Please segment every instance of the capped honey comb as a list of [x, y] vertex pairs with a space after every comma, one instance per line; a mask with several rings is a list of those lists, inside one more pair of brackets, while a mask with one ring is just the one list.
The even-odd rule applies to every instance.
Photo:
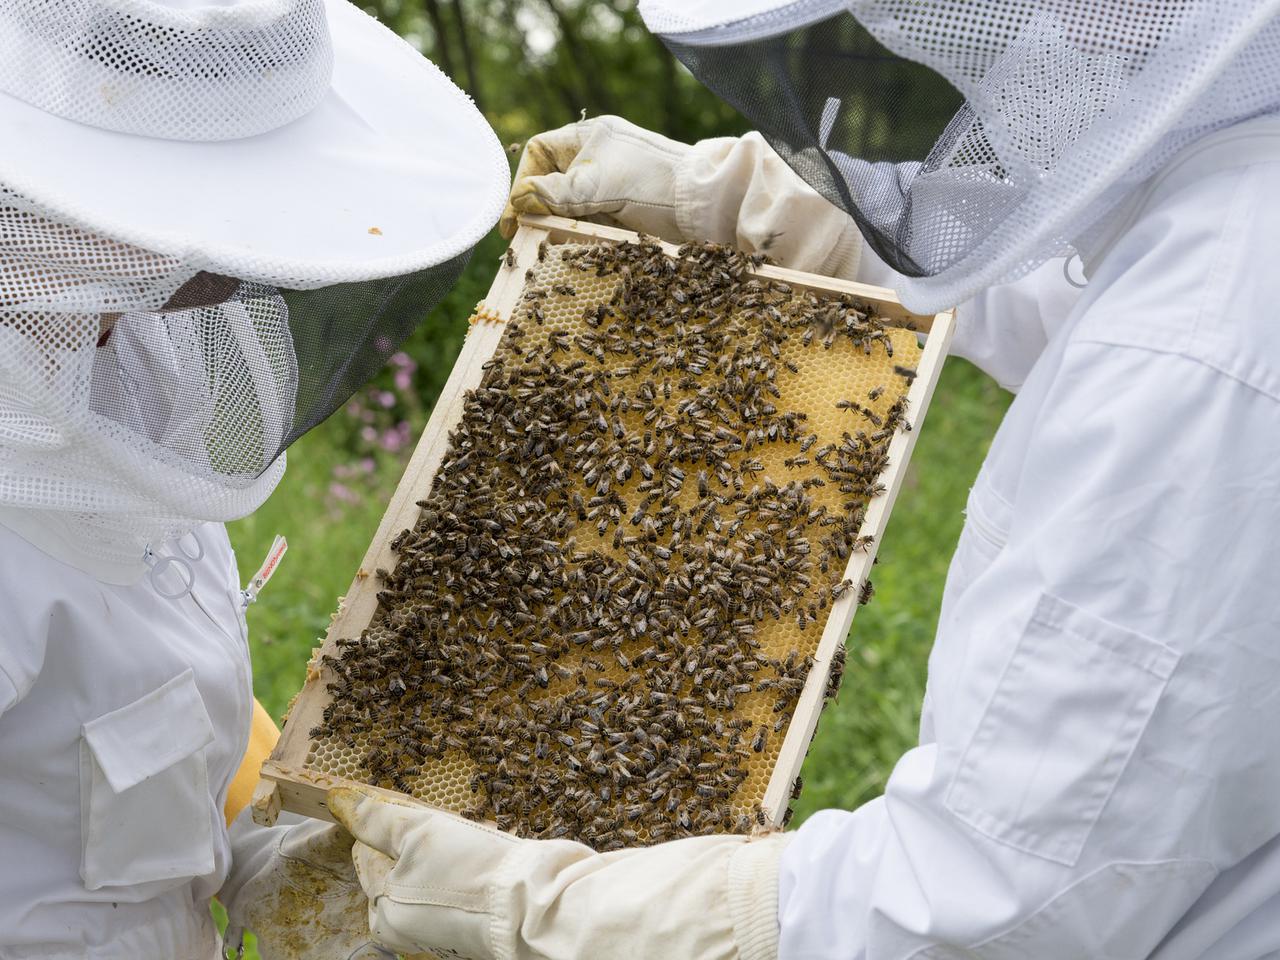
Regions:
[[393, 539], [397, 563], [382, 572], [378, 611], [360, 636], [341, 637], [327, 658], [329, 703], [312, 734], [305, 767], [314, 773], [380, 784], [527, 836], [569, 836], [605, 849], [699, 833], [749, 830], [766, 821], [761, 803], [833, 599], [847, 591], [869, 595], [869, 585], [843, 581], [848, 556], [869, 546], [859, 532], [896, 430], [910, 429], [905, 399], [921, 350], [913, 331], [882, 323], [873, 304], [847, 296], [821, 296], [750, 275], [758, 260], [714, 245], [688, 245], [675, 257], [645, 240], [623, 244], [543, 244], [527, 264], [523, 295], [476, 389], [470, 391], [417, 523]]

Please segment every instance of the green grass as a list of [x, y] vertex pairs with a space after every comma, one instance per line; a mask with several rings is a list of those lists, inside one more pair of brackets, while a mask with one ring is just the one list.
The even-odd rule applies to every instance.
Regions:
[[[848, 663], [840, 698], [825, 711], [803, 772], [806, 788], [796, 811], [796, 823], [815, 810], [827, 807], [852, 808], [879, 794], [896, 759], [915, 742], [926, 667], [948, 562], [960, 530], [965, 498], [1008, 400], [995, 384], [962, 360], [950, 359], [946, 365], [902, 491], [881, 548], [874, 576], [876, 597], [858, 613], [850, 640]], [[348, 459], [345, 426], [337, 416], [302, 439], [290, 450], [287, 474], [271, 499], [253, 515], [229, 526], [244, 577], [255, 569], [277, 532], [287, 536], [291, 547], [285, 561], [249, 613], [257, 696], [277, 719], [302, 682], [309, 653], [324, 633], [338, 596], [345, 592], [377, 526], [401, 470], [398, 460], [386, 456], [358, 490], [362, 499], [335, 516], [325, 498], [333, 466]], [[428, 333], [436, 353], [427, 360], [427, 391], [437, 391], [460, 343], [462, 321], [456, 314]]]
[[363, 497], [359, 503], [344, 506], [340, 515], [334, 515], [327, 493], [334, 465], [346, 462], [350, 456], [329, 435], [338, 432], [324, 424], [302, 438], [289, 451], [286, 475], [269, 501], [251, 516], [229, 525], [231, 541], [236, 551], [242, 579], [251, 575], [266, 554], [276, 533], [285, 535], [290, 545], [287, 555], [248, 613], [256, 696], [277, 721], [302, 683], [311, 649], [322, 640], [338, 597], [345, 593], [370, 542], [397, 481], [400, 465], [390, 457], [380, 462], [377, 471], [360, 487], [351, 486]]

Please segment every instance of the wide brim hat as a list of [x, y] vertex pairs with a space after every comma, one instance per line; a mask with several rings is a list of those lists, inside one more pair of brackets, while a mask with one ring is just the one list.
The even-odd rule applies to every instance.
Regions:
[[469, 98], [416, 49], [343, 0], [0, 0], [0, 453], [0, 507], [55, 513], [75, 521], [78, 539], [115, 564], [205, 521], [249, 514], [268, 495], [283, 471], [283, 451], [373, 379], [456, 282], [475, 246], [498, 220], [509, 187], [509, 166], [497, 138]]
[[254, 2], [195, 9], [126, 0], [67, 0], [50, 5], [38, 23], [0, 9], [0, 122], [6, 145], [0, 153], [0, 183], [66, 223], [230, 276], [303, 288], [412, 273], [450, 260], [469, 250], [495, 223], [505, 199], [510, 173], [501, 145], [470, 99], [424, 56], [346, 0]]

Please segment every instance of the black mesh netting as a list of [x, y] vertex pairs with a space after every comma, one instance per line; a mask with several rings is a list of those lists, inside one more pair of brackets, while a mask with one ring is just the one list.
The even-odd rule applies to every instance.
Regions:
[[290, 290], [202, 273], [182, 287], [159, 312], [122, 313], [114, 318], [100, 341], [93, 386], [93, 410], [125, 430], [146, 438], [155, 454], [185, 471], [247, 483], [262, 474], [287, 446], [328, 417], [367, 383], [454, 285], [470, 258], [470, 250], [433, 268], [398, 277], [332, 285], [312, 290]]
[[457, 282], [472, 255], [470, 250], [432, 268], [397, 278], [334, 286], [312, 291], [282, 291], [289, 313], [299, 372], [297, 404], [293, 426], [284, 441], [285, 446], [321, 422], [368, 382]]
[[[955, 152], [975, 126], [960, 94], [935, 71], [889, 52], [849, 13], [843, 13], [786, 33], [741, 43], [711, 46], [663, 37], [666, 44], [697, 78], [751, 121], [796, 172], [827, 198], [853, 216], [870, 245], [888, 265], [909, 276], [934, 276], [972, 246], [982, 220], [938, 224], [934, 204], [924, 211], [914, 188], [923, 173], [943, 163], [955, 168]], [[965, 204], [964, 191], [971, 189], [982, 204], [990, 205], [993, 156], [974, 156], [973, 178], [949, 177], [950, 204]]]

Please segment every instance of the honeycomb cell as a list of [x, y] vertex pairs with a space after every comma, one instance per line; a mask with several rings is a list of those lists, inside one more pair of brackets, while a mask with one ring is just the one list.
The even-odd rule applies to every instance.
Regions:
[[[777, 409], [802, 414], [803, 429], [789, 439], [765, 437], [736, 453], [737, 480], [725, 490], [812, 481], [806, 492], [815, 509], [824, 507], [832, 516], [851, 509], [852, 498], [819, 462], [821, 451], [859, 437], [880, 435], [905, 396], [921, 350], [913, 331], [887, 326], [880, 337], [858, 342], [817, 323], [792, 326], [790, 335], [769, 349]], [[703, 396], [717, 376], [717, 361], [698, 371], [639, 369], [632, 354], [606, 350], [598, 354], [580, 345], [601, 336], [601, 325], [590, 318], [617, 299], [619, 275], [582, 268], [594, 252], [590, 246], [567, 244], [548, 246], [527, 272], [524, 298], [495, 356], [516, 363], [521, 357], [546, 356], [586, 362], [581, 371], [606, 373], [613, 393], [641, 396], [647, 382], [659, 393], [653, 404], [670, 412]], [[721, 719], [750, 720], [743, 738], [749, 744], [765, 729], [763, 748], [739, 747], [744, 776], [727, 801], [739, 823], [754, 818], [774, 768], [794, 705], [778, 712], [775, 692], [759, 688], [737, 695], [732, 709], [717, 712]], [[816, 550], [806, 570], [813, 583], [785, 616], [770, 616], [759, 623], [753, 635], [761, 657], [781, 661], [794, 652], [800, 659], [814, 655], [831, 605], [821, 599], [844, 575], [845, 564], [828, 561], [825, 573]], [[475, 785], [477, 761], [452, 748], [426, 762], [400, 785], [421, 800], [455, 811], [494, 817]], [[406, 717], [397, 708], [389, 711], [372, 747], [369, 732], [339, 738], [331, 732], [313, 738], [306, 765], [315, 772], [367, 780], [370, 751], [390, 745]], [[569, 673], [580, 671], [589, 656], [602, 664], [591, 676], [623, 684], [636, 675], [621, 663], [638, 659], [652, 640], [644, 636], [624, 639], [613, 646], [620, 657], [572, 648], [554, 660]], [[630, 530], [625, 519], [600, 533], [593, 524], [579, 523], [574, 531], [576, 552], [599, 552], [625, 564], [628, 554], [614, 545], [618, 530]], [[706, 466], [684, 464], [685, 483], [670, 503], [691, 515], [700, 501]], [[576, 681], [552, 674], [544, 688], [506, 690], [512, 701], [526, 703], [563, 694]], [[631, 437], [657, 433], [644, 411], [621, 409], [615, 429]], [[798, 294], [787, 303], [774, 284], [763, 285], [781, 313], [812, 314], [814, 306]], [[643, 473], [637, 472], [611, 487], [628, 505], [642, 501]], [[529, 826], [550, 801], [531, 797], [518, 817], [518, 832], [538, 834]], [[498, 651], [521, 638], [496, 632], [486, 641]], [[760, 307], [745, 307], [728, 320], [749, 326]], [[805, 622], [796, 613], [821, 602], [816, 620]], [[576, 476], [577, 488], [585, 501], [597, 491]], [[655, 839], [642, 822], [635, 843]], [[757, 521], [748, 516], [739, 532], [749, 532]], [[658, 450], [650, 465], [667, 469]], [[502, 698], [491, 691], [482, 698], [491, 705]], [[455, 439], [446, 461], [461, 455]], [[696, 308], [687, 323], [705, 322]], [[484, 470], [489, 464], [471, 463], [465, 469]], [[816, 527], [805, 534], [816, 539], [822, 532]], [[429, 709], [418, 722], [432, 723]], [[696, 630], [687, 641], [696, 644]]]

